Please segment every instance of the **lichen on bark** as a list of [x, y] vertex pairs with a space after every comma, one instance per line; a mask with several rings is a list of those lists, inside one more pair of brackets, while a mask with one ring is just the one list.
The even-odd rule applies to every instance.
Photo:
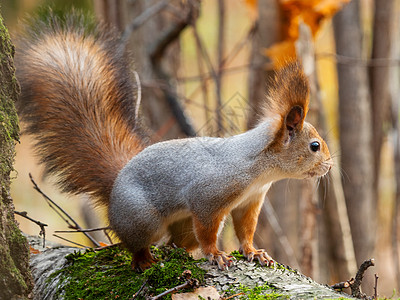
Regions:
[[0, 197], [0, 299], [10, 299], [27, 297], [32, 287], [31, 275], [29, 269], [29, 248], [26, 240], [20, 231], [17, 223], [14, 217], [14, 206], [10, 194], [10, 174], [13, 169], [13, 165], [15, 153], [15, 144], [18, 139], [19, 128], [18, 123], [18, 119], [14, 105], [19, 93], [19, 86], [15, 74], [15, 70], [13, 61], [14, 53], [14, 48], [11, 42], [9, 34], [0, 15], [0, 189], [1, 187]]

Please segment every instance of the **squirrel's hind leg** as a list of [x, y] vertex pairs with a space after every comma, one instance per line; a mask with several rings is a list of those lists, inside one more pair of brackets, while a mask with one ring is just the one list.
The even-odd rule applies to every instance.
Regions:
[[166, 229], [162, 220], [152, 206], [145, 201], [137, 198], [135, 201], [129, 200], [111, 201], [109, 207], [109, 218], [110, 226], [124, 245], [133, 255], [132, 264], [132, 268], [142, 271], [152, 266], [155, 262], [149, 250], [150, 245], [155, 242], [164, 234]]
[[195, 234], [193, 230], [193, 226], [192, 217], [184, 218], [173, 223], [168, 226], [168, 230], [170, 234], [170, 238], [167, 244], [172, 244], [178, 246], [176, 247], [184, 248], [188, 251], [193, 251], [199, 247], [199, 243], [196, 238]]
[[132, 269], [142, 272], [147, 269], [151, 267], [156, 261], [152, 256], [150, 252], [149, 248], [143, 248], [138, 251], [134, 252], [131, 265]]

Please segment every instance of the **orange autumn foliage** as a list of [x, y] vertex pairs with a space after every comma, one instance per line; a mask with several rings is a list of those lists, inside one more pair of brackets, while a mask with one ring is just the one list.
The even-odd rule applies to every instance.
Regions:
[[[277, 43], [265, 50], [266, 55], [271, 58], [276, 67], [280, 67], [280, 62], [287, 61], [296, 58], [295, 43], [299, 35], [299, 24], [302, 22], [306, 24], [310, 27], [313, 37], [315, 37], [324, 20], [326, 20], [330, 18], [344, 6], [347, 3], [351, 0], [278, 0], [280, 5], [282, 14], [282, 42]], [[251, 10], [257, 11], [257, 0], [246, 0], [246, 3]]]

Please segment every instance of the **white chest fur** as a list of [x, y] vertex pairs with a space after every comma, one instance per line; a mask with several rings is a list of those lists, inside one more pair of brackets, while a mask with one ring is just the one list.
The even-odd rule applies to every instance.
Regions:
[[263, 200], [266, 194], [274, 181], [280, 179], [275, 176], [271, 176], [270, 174], [262, 174], [250, 183], [240, 196], [234, 201], [234, 208], [240, 206], [245, 205], [251, 202], [256, 201]]

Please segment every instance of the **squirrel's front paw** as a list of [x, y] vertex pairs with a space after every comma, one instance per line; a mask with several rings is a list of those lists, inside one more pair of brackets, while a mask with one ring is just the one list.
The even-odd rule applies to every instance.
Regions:
[[211, 253], [207, 254], [207, 257], [210, 263], [213, 264], [217, 264], [219, 269], [222, 270], [228, 270], [229, 267], [233, 266], [234, 258], [234, 257], [225, 253], [221, 251], [216, 251], [215, 253]]
[[253, 247], [249, 247], [243, 248], [241, 247], [239, 250], [240, 253], [246, 257], [249, 262], [251, 262], [256, 258], [262, 266], [270, 266], [274, 264], [274, 261], [264, 249], [260, 249], [258, 250]]

